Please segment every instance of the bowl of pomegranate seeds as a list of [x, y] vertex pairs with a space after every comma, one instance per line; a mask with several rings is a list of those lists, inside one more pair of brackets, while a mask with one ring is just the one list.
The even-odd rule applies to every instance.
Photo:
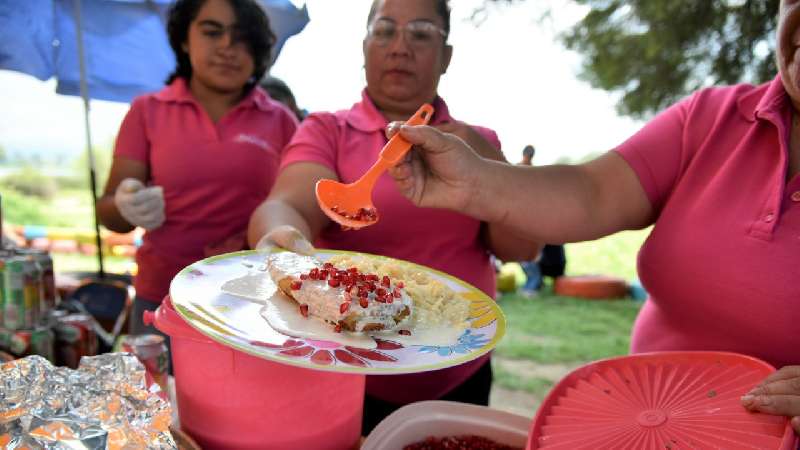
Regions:
[[487, 407], [446, 401], [422, 401], [402, 407], [382, 421], [370, 434], [362, 445], [361, 450], [442, 450], [446, 449], [473, 450], [520, 450], [524, 448], [531, 422], [529, 418]]

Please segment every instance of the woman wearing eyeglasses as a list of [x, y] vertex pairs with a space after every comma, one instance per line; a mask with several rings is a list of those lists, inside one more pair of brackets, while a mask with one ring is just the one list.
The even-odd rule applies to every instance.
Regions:
[[[326, 178], [349, 183], [359, 178], [376, 160], [387, 139], [383, 131], [389, 122], [408, 119], [423, 103], [432, 103], [436, 111], [430, 123], [441, 130], [458, 135], [486, 158], [504, 160], [496, 134], [489, 129], [469, 126], [454, 119], [437, 91], [439, 80], [448, 68], [453, 49], [447, 42], [450, 12], [447, 0], [381, 0], [373, 2], [368, 21], [368, 31], [363, 43], [367, 84], [360, 100], [349, 109], [328, 113], [312, 113], [303, 123], [284, 152], [280, 171], [270, 196], [252, 215], [249, 230], [250, 245], [274, 244], [303, 254], [312, 251], [311, 241], [319, 247], [374, 253], [419, 263], [448, 273], [472, 284], [491, 296], [495, 295], [495, 279], [490, 252], [503, 260], [524, 260], [534, 258], [539, 248], [534, 242], [521, 239], [498, 224], [482, 222], [454, 212], [419, 208], [403, 197], [386, 174], [376, 182], [373, 200], [381, 215], [379, 223], [358, 231], [344, 231], [323, 214], [316, 203], [314, 188], [316, 181]], [[488, 356], [457, 367], [422, 374], [368, 377], [362, 433], [367, 433], [384, 417], [404, 404], [422, 400], [443, 399], [488, 405], [492, 374]]]

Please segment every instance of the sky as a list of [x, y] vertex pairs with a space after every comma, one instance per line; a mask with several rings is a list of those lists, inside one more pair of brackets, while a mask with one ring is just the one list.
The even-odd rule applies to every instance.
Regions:
[[[577, 158], [613, 148], [637, 130], [642, 123], [615, 114], [615, 95], [595, 89], [577, 78], [581, 56], [565, 50], [556, 38], [556, 33], [580, 18], [585, 11], [568, 0], [534, 0], [508, 5], [490, 5], [479, 25], [469, 19], [475, 8], [483, 4], [483, 0], [454, 0], [450, 41], [454, 48], [451, 66], [440, 82], [439, 93], [447, 102], [454, 117], [465, 122], [489, 127], [498, 132], [506, 158], [517, 163], [524, 145], [532, 144], [537, 148], [536, 163], [551, 163], [562, 157]], [[370, 0], [306, 0], [311, 21], [302, 33], [289, 39], [270, 73], [288, 82], [301, 106], [311, 111], [347, 109], [358, 99], [365, 82], [361, 47]], [[13, 153], [40, 151], [78, 155], [85, 147], [83, 105], [79, 98], [55, 94], [55, 81], [42, 82], [29, 76], [0, 70], [0, 146]], [[94, 145], [110, 147], [129, 105], [120, 103], [91, 101], [91, 122]], [[549, 7], [554, 11], [547, 19], [541, 14]]]

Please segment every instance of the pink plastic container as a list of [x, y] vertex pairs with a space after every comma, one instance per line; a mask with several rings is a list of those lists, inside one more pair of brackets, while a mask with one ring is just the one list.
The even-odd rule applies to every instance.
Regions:
[[168, 296], [155, 313], [145, 313], [145, 322], [154, 323], [157, 328], [171, 337], [171, 348], [181, 429], [189, 434], [205, 449], [243, 450], [248, 449], [295, 449], [340, 450], [355, 448], [360, 436], [365, 379], [363, 375], [343, 374], [310, 370], [277, 363], [255, 357], [219, 344], [197, 332], [178, 315]]
[[527, 450], [597, 450], [602, 449], [625, 450], [702, 449], [747, 450], [797, 450], [797, 441], [786, 417], [747, 412], [740, 404], [740, 397], [774, 371], [773, 367], [758, 359], [734, 353], [697, 351], [646, 353], [597, 361], [576, 369], [561, 380], [551, 391], [540, 407], [533, 422]]

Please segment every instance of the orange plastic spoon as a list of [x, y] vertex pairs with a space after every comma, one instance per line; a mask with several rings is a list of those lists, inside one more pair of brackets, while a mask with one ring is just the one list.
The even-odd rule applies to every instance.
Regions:
[[[316, 184], [316, 197], [321, 210], [332, 220], [350, 229], [358, 229], [376, 223], [379, 218], [376, 210], [372, 202], [372, 191], [375, 183], [381, 174], [387, 169], [397, 164], [405, 155], [412, 144], [396, 133], [389, 141], [380, 152], [378, 160], [361, 178], [351, 184], [345, 184], [329, 179], [319, 180]], [[423, 125], [428, 123], [433, 113], [433, 106], [425, 104], [405, 123], [409, 125]]]

